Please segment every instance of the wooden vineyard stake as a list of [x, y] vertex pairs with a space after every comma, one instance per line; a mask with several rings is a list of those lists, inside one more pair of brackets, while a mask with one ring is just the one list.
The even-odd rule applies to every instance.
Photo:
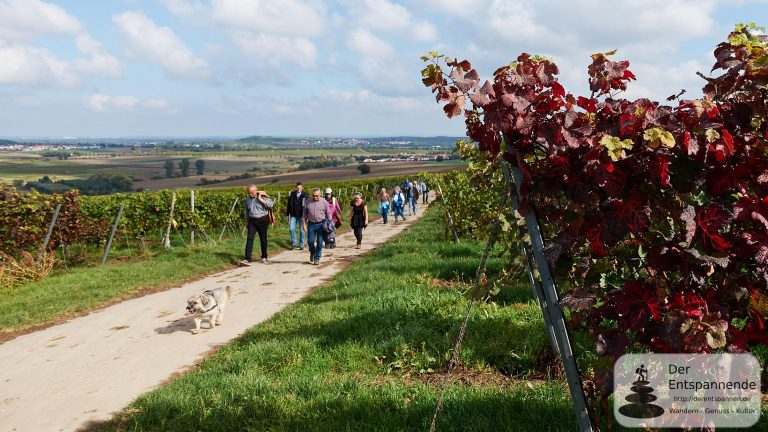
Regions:
[[170, 240], [170, 231], [172, 226], [173, 220], [174, 211], [176, 199], [176, 192], [172, 192], [172, 196], [170, 214], [169, 218], [166, 232], [163, 240], [163, 244], [165, 249], [169, 249], [171, 247]]
[[234, 211], [239, 200], [239, 198], [236, 198], [228, 215], [223, 228], [217, 241], [221, 241], [222, 238], [231, 218]]
[[[524, 215], [528, 233], [530, 238], [533, 257], [540, 276], [539, 286], [544, 293], [544, 303], [539, 299], [540, 306], [548, 329], [551, 327], [550, 337], [554, 337], [563, 365], [573, 402], [580, 432], [591, 432], [593, 428], [588, 414], [585, 397], [577, 363], [574, 356], [562, 310], [560, 306], [556, 285], [547, 260], [544, 253], [544, 246], [540, 223], [533, 208]], [[520, 201], [520, 186], [522, 182], [522, 172], [516, 167], [512, 166], [504, 170], [507, 181], [513, 181], [515, 186], [515, 200], [518, 205]], [[529, 263], [528, 269], [530, 278], [533, 282], [534, 293], [538, 292], [536, 280]], [[505, 136], [505, 141], [512, 142]], [[510, 179], [509, 173], [510, 169], [512, 175]]]
[[109, 253], [111, 249], [112, 243], [114, 237], [120, 220], [124, 209], [125, 204], [123, 202], [120, 207], [113, 226], [111, 232], [101, 263], [102, 266], [106, 263]]
[[191, 213], [193, 222], [191, 225], [192, 228], [190, 234], [190, 242], [192, 246], [194, 246], [195, 240], [194, 218], [195, 206], [195, 193], [193, 189], [191, 192], [190, 203], [191, 207]]
[[42, 245], [38, 259], [46, 252], [50, 239], [51, 235], [59, 214], [62, 205], [60, 202], [56, 207], [50, 223], [48, 229], [43, 245]]

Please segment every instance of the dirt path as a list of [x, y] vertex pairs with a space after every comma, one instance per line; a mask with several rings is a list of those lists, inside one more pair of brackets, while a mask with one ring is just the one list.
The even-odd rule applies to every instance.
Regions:
[[[286, 251], [272, 257], [267, 265], [259, 264], [223, 272], [170, 290], [126, 301], [83, 317], [14, 339], [0, 346], [0, 431], [72, 431], [106, 419], [140, 395], [160, 385], [174, 374], [188, 369], [214, 349], [241, 335], [245, 330], [299, 299], [334, 275], [356, 256], [377, 247], [409, 226], [422, 215], [425, 205], [419, 204], [417, 216], [395, 225], [376, 222], [365, 230], [362, 251], [354, 248], [355, 239], [351, 232], [337, 237], [337, 248], [324, 251], [321, 266], [309, 266], [307, 251]], [[227, 285], [232, 287], [233, 297], [226, 310], [226, 319], [222, 326], [209, 330], [204, 323], [199, 335], [191, 335], [192, 319], [184, 315], [187, 298], [204, 290]]]

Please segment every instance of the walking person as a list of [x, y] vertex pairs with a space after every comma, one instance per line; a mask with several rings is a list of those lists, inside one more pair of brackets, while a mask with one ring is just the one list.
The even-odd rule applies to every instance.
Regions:
[[[330, 215], [331, 213], [331, 218], [334, 222], [334, 227], [338, 229], [341, 225], [342, 215], [342, 210], [340, 206], [339, 202], [337, 198], [333, 196], [332, 188], [329, 187], [325, 189], [325, 199], [328, 204]], [[326, 236], [325, 241], [325, 246], [331, 248], [335, 248], [335, 235], [333, 236]]]
[[321, 199], [321, 192], [319, 188], [313, 188], [311, 198], [305, 205], [302, 221], [304, 228], [307, 232], [310, 257], [310, 264], [319, 265], [322, 253], [324, 237], [323, 226], [326, 220], [330, 220], [330, 214], [328, 204], [325, 200]]
[[419, 188], [418, 183], [415, 179], [411, 184], [411, 190], [410, 199], [408, 200], [409, 210], [409, 215], [412, 209], [413, 215], [416, 215], [416, 204], [417, 206], [420, 191]]
[[379, 208], [379, 212], [382, 216], [383, 224], [386, 224], [391, 205], [391, 197], [387, 192], [387, 188], [382, 188], [379, 196], [380, 204]]
[[408, 209], [408, 215], [411, 216], [411, 208], [410, 203], [412, 199], [412, 191], [413, 191], [411, 182], [406, 179], [403, 183], [401, 190], [403, 195], [405, 199], [406, 205]]
[[404, 195], [401, 191], [399, 187], [395, 187], [393, 192], [395, 193], [392, 197], [392, 205], [394, 213], [394, 222], [397, 222], [398, 215], [401, 216], [403, 221], [405, 220], [404, 212], [404, 208], [406, 204], [406, 200]]
[[[304, 205], [308, 198], [307, 194], [303, 190], [303, 186], [302, 182], [297, 182], [295, 190], [291, 192], [288, 198], [288, 202], [286, 208], [286, 215], [288, 219], [290, 236], [292, 247], [292, 249], [298, 249], [303, 250], [306, 236], [306, 231], [301, 222], [303, 215]], [[296, 232], [297, 224], [300, 232], [300, 239], [297, 245]]]
[[428, 194], [429, 190], [427, 185], [423, 179], [421, 179], [419, 183], [419, 184], [421, 191], [423, 201], [423, 205], [428, 203]]
[[247, 236], [244, 259], [240, 264], [249, 265], [252, 261], [252, 255], [254, 238], [257, 232], [259, 237], [261, 250], [261, 262], [266, 264], [268, 262], [267, 250], [268, 246], [267, 239], [267, 232], [270, 221], [270, 212], [274, 205], [273, 201], [267, 196], [266, 192], [258, 191], [255, 185], [252, 184], [247, 187], [246, 208], [246, 216]]
[[359, 192], [355, 192], [353, 196], [353, 201], [351, 204], [349, 213], [350, 225], [353, 229], [356, 240], [356, 248], [361, 250], [362, 244], [363, 230], [368, 226], [368, 210], [367, 205], [362, 198], [362, 194]]

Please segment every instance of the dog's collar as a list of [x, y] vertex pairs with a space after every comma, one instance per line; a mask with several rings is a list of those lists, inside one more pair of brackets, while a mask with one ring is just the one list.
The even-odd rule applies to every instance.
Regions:
[[211, 290], [207, 290], [203, 292], [203, 295], [207, 295], [209, 296], [213, 299], [214, 305], [207, 309], [202, 311], [198, 311], [201, 313], [207, 313], [217, 308], [218, 304], [214, 295], [212, 291]]

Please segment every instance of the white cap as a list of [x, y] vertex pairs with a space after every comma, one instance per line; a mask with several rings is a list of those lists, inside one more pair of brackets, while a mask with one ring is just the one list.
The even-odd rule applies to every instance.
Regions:
[[329, 187], [325, 189], [325, 194], [330, 194], [332, 193], [332, 189]]

